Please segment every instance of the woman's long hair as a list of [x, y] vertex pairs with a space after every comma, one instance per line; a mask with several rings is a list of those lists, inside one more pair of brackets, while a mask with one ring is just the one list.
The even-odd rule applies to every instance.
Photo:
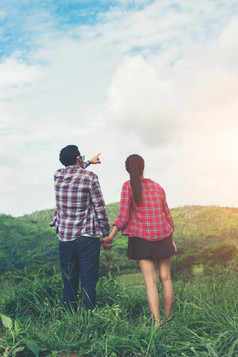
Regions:
[[132, 189], [133, 195], [134, 200], [137, 205], [140, 205], [141, 201], [141, 195], [142, 197], [141, 190], [141, 176], [143, 175], [144, 167], [144, 161], [142, 157], [136, 154], [133, 154], [128, 157], [125, 164], [126, 164], [126, 169], [128, 172], [130, 176], [130, 181]]

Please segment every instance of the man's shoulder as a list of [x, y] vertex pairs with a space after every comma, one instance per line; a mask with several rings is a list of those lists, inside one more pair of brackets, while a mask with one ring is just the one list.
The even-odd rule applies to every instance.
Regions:
[[64, 175], [65, 169], [63, 168], [59, 169], [57, 169], [54, 173], [54, 177], [58, 177], [59, 176]]
[[83, 177], [88, 177], [93, 179], [93, 178], [97, 179], [98, 178], [96, 174], [91, 171], [80, 168], [82, 167], [74, 166], [67, 166], [69, 167], [59, 169], [54, 172], [54, 177], [58, 177], [68, 175], [78, 177], [76, 176]]
[[82, 175], [85, 175], [85, 177], [88, 177], [92, 179], [98, 179], [98, 177], [94, 172], [87, 170], [84, 169]]
[[82, 167], [74, 166], [68, 166], [68, 167], [56, 170], [54, 174], [54, 180], [58, 182], [59, 181], [72, 181], [70, 180], [79, 181], [95, 182], [99, 181], [97, 176], [94, 172], [87, 170], [80, 168]]

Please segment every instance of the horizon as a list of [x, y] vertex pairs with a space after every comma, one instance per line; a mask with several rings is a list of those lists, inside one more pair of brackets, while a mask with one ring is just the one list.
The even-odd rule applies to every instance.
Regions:
[[[233, 206], [228, 206], [210, 205], [198, 205], [195, 204], [191, 205], [183, 205], [175, 207], [171, 207], [169, 208], [171, 211], [176, 209], [189, 207], [187, 208], [193, 207], [212, 208], [231, 209], [237, 209], [238, 211], [238, 205], [237, 207]], [[21, 217], [34, 215], [34, 214], [46, 211], [53, 211], [57, 208], [44, 208], [46, 209], [36, 210], [35, 211], [28, 213], [24, 213], [20, 215], [17, 216], [9, 214], [4, 213], [0, 213], [0, 217], [2, 215], [10, 216], [13, 218], [21, 218]], [[106, 203], [106, 209], [108, 205], [119, 204], [121, 203], [119, 201], [115, 201], [117, 202]]]

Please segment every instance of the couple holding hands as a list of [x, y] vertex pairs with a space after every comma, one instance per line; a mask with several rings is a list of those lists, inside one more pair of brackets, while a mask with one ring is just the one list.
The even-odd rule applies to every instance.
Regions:
[[172, 309], [174, 292], [170, 271], [171, 257], [176, 254], [176, 247], [173, 236], [174, 223], [167, 204], [165, 191], [159, 184], [143, 176], [144, 168], [144, 161], [142, 157], [136, 154], [130, 155], [126, 160], [126, 170], [131, 178], [122, 185], [119, 213], [111, 231], [106, 213], [105, 204], [97, 177], [93, 172], [84, 169], [91, 164], [100, 163], [99, 154], [85, 162], [76, 145], [68, 145], [60, 151], [60, 161], [66, 167], [56, 171], [54, 175], [56, 206], [56, 210], [50, 224], [56, 231], [59, 239], [59, 255], [63, 281], [64, 285], [63, 300], [66, 309], [77, 311], [77, 299], [79, 280], [81, 280], [81, 304], [88, 309], [94, 309], [96, 305], [96, 286], [99, 276], [99, 266], [100, 246], [104, 249], [110, 249], [113, 245], [113, 240], [119, 231], [128, 238], [128, 246], [127, 255], [129, 259], [138, 261], [144, 278], [149, 306], [155, 326], [162, 324], [164, 320], [160, 318], [159, 303], [159, 296], [157, 286], [157, 272], [162, 285], [164, 311], [165, 317], [169, 317]]

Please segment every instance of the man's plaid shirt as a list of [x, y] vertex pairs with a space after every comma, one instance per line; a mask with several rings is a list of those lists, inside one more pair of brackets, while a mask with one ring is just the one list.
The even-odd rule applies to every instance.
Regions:
[[[58, 238], [63, 241], [71, 241], [83, 235], [96, 236], [108, 236], [110, 228], [105, 208], [105, 204], [99, 183], [97, 175], [78, 166], [69, 166], [65, 168], [57, 170], [54, 175], [54, 179], [56, 203], [56, 211], [50, 223], [51, 226], [56, 230]], [[85, 166], [89, 165], [88, 161]]]
[[167, 204], [165, 192], [161, 186], [155, 182], [149, 179], [142, 178], [142, 200], [139, 206], [134, 203], [133, 194], [129, 180], [123, 184], [121, 195], [120, 208], [118, 216], [114, 224], [120, 230], [122, 230], [122, 235], [133, 237], [137, 237], [152, 241], [160, 240], [169, 236], [174, 230], [174, 223]]

